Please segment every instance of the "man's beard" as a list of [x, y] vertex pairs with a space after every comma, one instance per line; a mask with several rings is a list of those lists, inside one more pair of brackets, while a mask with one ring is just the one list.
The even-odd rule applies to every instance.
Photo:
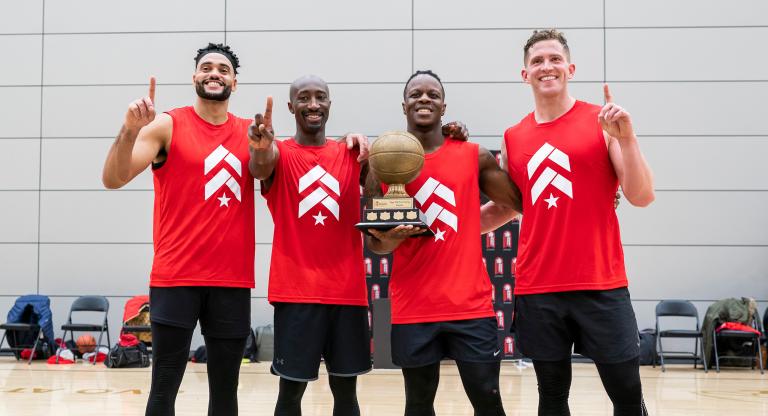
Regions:
[[195, 88], [197, 94], [200, 98], [208, 100], [221, 101], [227, 101], [231, 94], [231, 86], [224, 86], [221, 92], [215, 93], [210, 93], [205, 90], [205, 87], [203, 82], [196, 84]]

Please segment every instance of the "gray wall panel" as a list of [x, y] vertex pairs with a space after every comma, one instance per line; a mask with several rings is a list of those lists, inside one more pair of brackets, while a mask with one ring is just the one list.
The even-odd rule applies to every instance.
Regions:
[[7, 33], [40, 33], [42, 29], [43, 17], [42, 19], [43, 0], [29, 0], [21, 2], [14, 2], [11, 0], [3, 0], [0, 4], [5, 11], [4, 13], [0, 14], [0, 34]]
[[28, 190], [37, 189], [39, 185], [40, 147], [40, 139], [20, 139], [10, 140], [0, 140], [0, 189], [6, 190], [11, 189]]
[[0, 192], [0, 205], [2, 208], [2, 215], [0, 215], [0, 242], [10, 242], [17, 243], [38, 241], [38, 191], [8, 191], [6, 192]]
[[139, 0], [128, 2], [106, 2], [98, 0], [81, 0], [73, 3], [61, 0], [47, 0], [45, 4], [46, 31], [58, 33], [110, 32], [163, 31], [217, 31], [224, 30], [224, 10], [225, 0], [167, 0], [163, 1]]
[[[460, 31], [442, 30], [414, 32], [415, 69], [431, 69], [437, 73], [444, 82], [468, 82], [489, 81], [522, 82], [521, 71], [523, 67], [523, 48], [527, 39], [530, 35], [530, 30], [464, 30]], [[569, 41], [576, 45], [571, 51], [581, 81], [603, 81], [603, 29], [570, 29], [567, 34]], [[459, 58], [456, 51], [461, 51]]]
[[[114, 140], [109, 138], [98, 138], [94, 139], [44, 139], [42, 149], [42, 188], [46, 190], [91, 190], [104, 189], [101, 179], [103, 166], [108, 152]], [[149, 190], [153, 189], [151, 170], [148, 168], [121, 189], [136, 189]]]
[[109, 295], [123, 295], [148, 294], [149, 274], [151, 269], [153, 249], [151, 244], [43, 244], [40, 249], [40, 292], [49, 295], [77, 296], [85, 292]]
[[[768, 27], [760, 28], [675, 29], [614, 29], [606, 31], [607, 80], [614, 80], [704, 80], [768, 80], [768, 59], [761, 55], [754, 56], [754, 43], [747, 41], [733, 41], [737, 39], [768, 39]], [[733, 57], [748, 57], [752, 62], [748, 65], [734, 65]], [[686, 47], [667, 47], [671, 40]], [[633, 59], [627, 59], [623, 51], [632, 51]], [[700, 62], [695, 71], [690, 70], [692, 62]]]
[[[43, 137], [115, 137], [118, 133], [129, 105], [132, 101], [148, 94], [148, 84], [138, 86], [88, 86], [46, 87], [44, 91], [45, 105], [43, 111]], [[189, 85], [158, 85], [156, 91], [156, 110], [166, 111], [179, 106], [191, 105], [194, 101], [195, 93], [190, 79]], [[79, 102], [91, 103], [87, 111], [83, 111], [82, 107], [71, 104], [75, 96]], [[35, 135], [39, 134], [36, 130]]]
[[[20, 35], [18, 36], [10, 35], [8, 36], [0, 36], [0, 48], [9, 59], [7, 64], [0, 66], [0, 85], [40, 85], [42, 53], [42, 35]], [[4, 26], [2, 22], [3, 18], [0, 18], [0, 26]]]
[[[139, 84], [148, 86], [150, 75], [154, 75], [160, 83], [172, 83], [191, 84], [195, 68], [196, 51], [211, 42], [223, 42], [225, 35], [221, 32], [214, 33], [126, 34], [51, 35], [45, 37], [44, 82], [49, 85]], [[88, 47], [74, 48], [70, 46], [76, 44], [88, 45]], [[158, 103], [162, 100], [161, 90], [158, 88]]]
[[624, 244], [728, 245], [768, 245], [768, 217], [754, 208], [768, 205], [768, 192], [698, 192], [671, 191], [656, 193], [656, 200], [649, 207], [642, 209], [635, 208], [625, 201], [620, 205], [618, 213], [622, 232], [622, 240]]
[[[37, 263], [38, 249], [36, 244], [0, 244], [0, 279], [3, 283], [0, 287], [0, 295], [20, 295], [37, 292]], [[8, 309], [0, 309], [0, 321], [4, 322], [5, 314]]]
[[33, 137], [40, 137], [40, 121], [41, 91], [40, 87], [28, 87], [0, 87], [0, 96], [4, 98], [0, 102], [0, 138]]
[[648, 0], [641, 2], [628, 2], [620, 0], [605, 0], [606, 26], [683, 26], [766, 25], [766, 16], [768, 16], [768, 3], [762, 0], [740, 0], [732, 2], [724, 2], [717, 0], [679, 0], [671, 2], [663, 0]]
[[655, 189], [689, 190], [724, 189], [747, 190], [768, 190], [768, 164], [764, 163], [764, 155], [768, 154], [768, 136], [766, 137], [640, 137], [640, 145], [648, 163], [654, 172]]
[[262, 197], [259, 191], [257, 191], [254, 198], [255, 214], [256, 243], [267, 244], [271, 244], [273, 239], [274, 227], [274, 223], [271, 215], [267, 207], [266, 198]]
[[629, 278], [629, 285], [633, 298], [644, 299], [715, 299], [746, 296], [764, 300], [768, 298], [768, 281], [765, 277], [765, 272], [768, 268], [768, 247], [678, 246], [630, 246], [625, 248], [626, 267]]
[[[290, 2], [255, 2], [247, 0], [227, 0], [227, 30], [233, 31], [250, 30], [309, 30], [390, 29], [411, 29], [411, 0], [392, 0], [385, 3], [362, 2], [354, 0], [339, 0], [322, 4], [309, 0], [298, 0]], [[323, 46], [309, 43], [305, 48], [310, 49]]]
[[270, 261], [272, 250], [272, 244], [257, 244], [255, 254], [255, 288], [252, 292], [252, 296], [261, 297], [267, 297], [268, 290], [269, 270]]
[[718, 136], [739, 135], [768, 135], [768, 126], [764, 121], [766, 112], [762, 97], [768, 95], [768, 83], [735, 82], [731, 83], [713, 83], [691, 82], [687, 83], [615, 83], [610, 85], [616, 103], [624, 107], [631, 113], [637, 134], [644, 135], [714, 135]]
[[143, 243], [152, 241], [152, 223], [153, 195], [151, 191], [124, 192], [120, 191], [70, 191], [64, 192], [46, 191], [42, 193], [41, 234], [41, 241], [49, 243], [62, 242], [103, 243]]
[[468, 2], [459, 0], [420, 0], [414, 2], [414, 23], [416, 28], [516, 28], [583, 27], [593, 27], [602, 25], [602, 0], [588, 0], [576, 2], [565, 0], [558, 0], [548, 3], [544, 6], [538, 3], [528, 3], [501, 1]]
[[[228, 35], [228, 42], [236, 52], [240, 50], [242, 70], [238, 78], [239, 82], [258, 83], [291, 83], [298, 77], [308, 74], [314, 74], [329, 82], [396, 82], [407, 79], [410, 74], [411, 44], [411, 33], [408, 31], [358, 32], [316, 32], [309, 35], [304, 32], [281, 32], [233, 33]], [[343, 45], [343, 47], [326, 47], [322, 45]]]

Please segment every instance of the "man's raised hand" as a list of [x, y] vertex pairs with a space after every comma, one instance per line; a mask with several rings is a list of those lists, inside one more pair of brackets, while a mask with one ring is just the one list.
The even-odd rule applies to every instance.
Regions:
[[154, 76], [150, 77], [149, 91], [149, 95], [134, 101], [129, 105], [125, 118], [124, 125], [127, 130], [138, 130], [145, 126], [154, 120], [156, 114], [154, 105], [155, 97], [156, 80]]
[[271, 96], [268, 96], [266, 102], [266, 108], [264, 114], [259, 113], [255, 115], [254, 122], [249, 128], [248, 134], [250, 147], [256, 150], [264, 150], [270, 148], [274, 139], [274, 131], [272, 127], [272, 110], [273, 100]]
[[613, 102], [613, 98], [611, 93], [607, 84], [604, 84], [604, 95], [606, 104], [604, 105], [598, 115], [598, 119], [603, 130], [609, 135], [620, 140], [631, 138], [634, 134], [631, 117], [627, 111]]

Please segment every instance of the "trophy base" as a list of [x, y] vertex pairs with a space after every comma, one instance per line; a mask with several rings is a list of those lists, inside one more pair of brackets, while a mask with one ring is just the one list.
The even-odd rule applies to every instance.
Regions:
[[385, 231], [396, 227], [400, 225], [410, 225], [426, 229], [423, 233], [414, 235], [414, 237], [423, 236], [433, 236], [434, 234], [426, 224], [424, 220], [424, 216], [416, 208], [398, 209], [393, 207], [388, 209], [364, 209], [363, 220], [354, 226], [366, 234], [371, 235], [366, 229], [375, 229]]
[[394, 228], [399, 225], [411, 225], [415, 227], [419, 227], [425, 229], [425, 231], [419, 234], [414, 235], [411, 237], [425, 237], [434, 236], [434, 232], [424, 223], [419, 221], [412, 221], [410, 222], [406, 221], [397, 223], [391, 222], [362, 222], [355, 224], [355, 227], [365, 234], [373, 236], [367, 229], [374, 229], [384, 231]]

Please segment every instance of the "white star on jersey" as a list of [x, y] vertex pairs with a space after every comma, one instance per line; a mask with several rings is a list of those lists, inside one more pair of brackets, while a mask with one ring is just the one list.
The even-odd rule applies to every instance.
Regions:
[[435, 242], [439, 240], [445, 241], [444, 235], [446, 231], [443, 231], [438, 227], [436, 232], [435, 233], [434, 240]]
[[322, 224], [320, 225], [325, 225], [324, 222], [324, 220], [328, 217], [321, 214], [320, 210], [317, 215], [312, 217], [315, 219], [315, 225]]
[[228, 208], [228, 203], [231, 198], [230, 198], [225, 195], [220, 196], [222, 197], [217, 198], [220, 202], [220, 207], [223, 206], [227, 206]]
[[548, 204], [548, 209], [552, 208], [553, 206], [555, 207], [559, 206], [557, 204], [557, 199], [558, 201], [559, 197], [554, 197], [552, 193], [551, 192], [549, 198], [543, 200]]

